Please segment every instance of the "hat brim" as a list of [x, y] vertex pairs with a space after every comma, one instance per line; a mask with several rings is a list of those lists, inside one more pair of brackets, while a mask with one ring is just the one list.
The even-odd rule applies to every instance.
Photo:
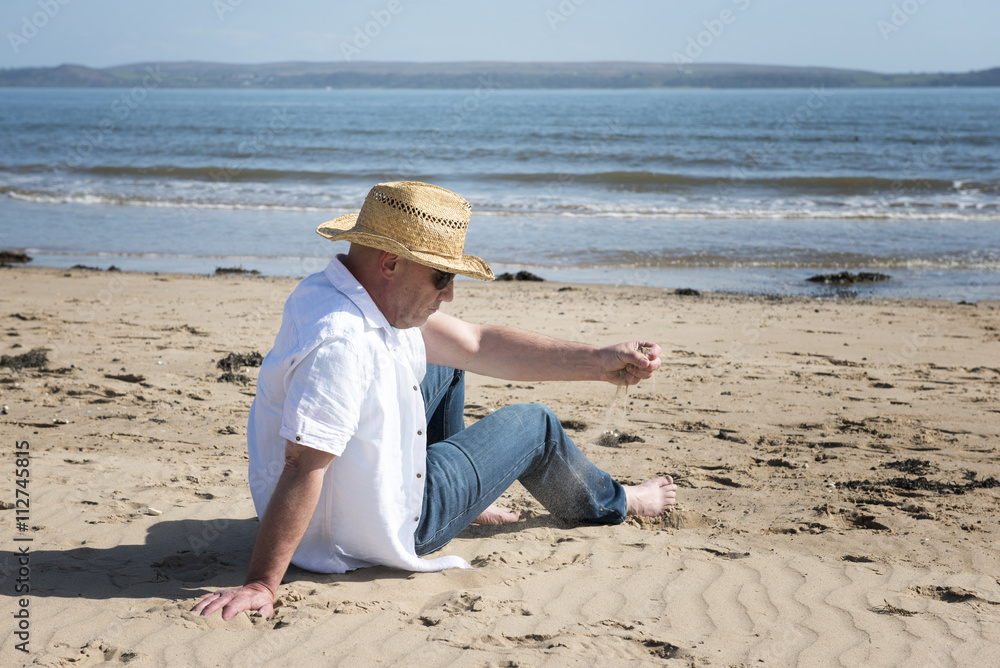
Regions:
[[315, 232], [332, 241], [343, 240], [396, 254], [432, 268], [448, 273], [453, 273], [481, 280], [495, 280], [494, 273], [487, 263], [477, 256], [465, 254], [457, 258], [426, 252], [410, 250], [392, 238], [355, 229], [359, 214], [353, 213], [340, 216], [318, 226]]

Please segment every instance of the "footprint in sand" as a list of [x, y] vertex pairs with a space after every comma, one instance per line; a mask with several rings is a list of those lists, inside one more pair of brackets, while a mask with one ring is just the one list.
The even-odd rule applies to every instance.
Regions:
[[60, 661], [54, 665], [69, 666], [76, 668], [85, 668], [104, 663], [120, 663], [137, 664], [144, 663], [149, 657], [135, 651], [125, 650], [98, 639], [94, 639], [76, 651], [65, 643], [57, 643], [53, 648], [60, 656]]

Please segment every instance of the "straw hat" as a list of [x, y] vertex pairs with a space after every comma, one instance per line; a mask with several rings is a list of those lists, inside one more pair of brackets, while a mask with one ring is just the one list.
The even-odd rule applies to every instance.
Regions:
[[429, 184], [417, 182], [393, 182], [378, 184], [371, 189], [362, 206], [360, 213], [344, 215], [322, 224], [317, 229], [317, 233], [331, 240], [344, 240], [393, 253], [444, 272], [460, 274], [482, 280], [493, 280], [494, 275], [490, 267], [480, 257], [464, 254], [464, 241], [470, 218], [471, 206], [466, 200], [451, 191]]

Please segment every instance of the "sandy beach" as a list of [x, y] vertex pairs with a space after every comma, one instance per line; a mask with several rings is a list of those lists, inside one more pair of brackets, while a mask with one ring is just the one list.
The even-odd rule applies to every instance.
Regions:
[[[601, 383], [512, 383], [470, 375], [466, 414], [469, 423], [508, 403], [539, 402], [553, 406], [585, 453], [624, 483], [669, 473], [679, 481], [678, 506], [660, 517], [611, 527], [573, 527], [554, 520], [517, 485], [503, 499], [525, 517], [514, 526], [470, 528], [441, 552], [466, 558], [474, 568], [421, 575], [374, 567], [343, 575], [320, 575], [293, 568], [287, 573], [274, 618], [242, 614], [229, 622], [188, 612], [201, 592], [242, 584], [257, 524], [247, 485], [246, 424], [257, 368], [244, 365], [226, 382], [218, 362], [229, 354], [268, 353], [294, 279], [130, 273], [19, 267], [0, 269], [0, 398], [6, 462], [24, 441], [30, 454], [30, 510], [24, 531], [17, 528], [14, 468], [8, 463], [3, 498], [4, 550], [0, 563], [3, 600], [2, 665], [91, 666], [106, 662], [156, 666], [304, 665], [537, 666], [543, 665], [812, 666], [986, 666], [1000, 659], [1000, 303], [820, 300], [721, 295], [682, 296], [665, 289], [545, 283], [459, 283], [447, 312], [473, 321], [507, 324], [599, 345], [642, 338], [662, 345], [664, 364], [657, 377], [625, 392]], [[16, 650], [20, 598], [30, 612], [28, 653]], [[30, 553], [30, 593], [16, 593], [19, 548]], [[612, 447], [598, 445], [599, 435], [612, 428], [642, 439]], [[21, 367], [38, 348], [46, 350], [46, 365]]]

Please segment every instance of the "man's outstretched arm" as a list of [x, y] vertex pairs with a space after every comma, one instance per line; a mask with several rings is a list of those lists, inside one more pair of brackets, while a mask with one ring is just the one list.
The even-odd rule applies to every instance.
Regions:
[[274, 612], [273, 604], [283, 576], [318, 504], [325, 472], [333, 460], [334, 455], [286, 441], [285, 465], [258, 530], [245, 583], [238, 589], [220, 590], [203, 596], [193, 610], [206, 616], [221, 608], [224, 621], [245, 610], [256, 610], [266, 617], [270, 617]]
[[429, 362], [508, 380], [532, 381], [555, 380], [602, 380], [615, 384], [633, 384], [650, 377], [660, 365], [660, 347], [653, 342], [637, 341], [599, 348], [591, 345], [566, 341], [510, 327], [476, 325], [439, 312], [431, 316], [421, 328]]

